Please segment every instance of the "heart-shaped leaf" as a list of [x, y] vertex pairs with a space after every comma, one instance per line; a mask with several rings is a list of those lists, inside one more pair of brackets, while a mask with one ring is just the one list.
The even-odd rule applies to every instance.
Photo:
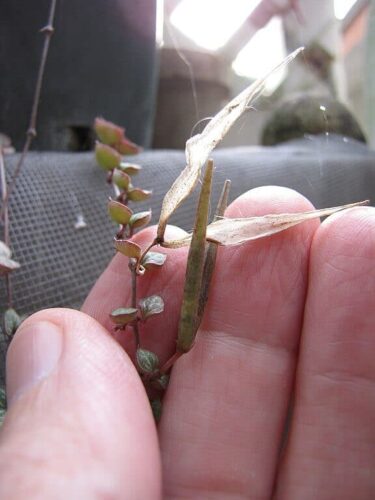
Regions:
[[153, 252], [149, 251], [143, 258], [141, 263], [144, 268], [160, 267], [165, 263], [167, 256], [164, 254], [157, 252]]
[[112, 182], [118, 186], [121, 189], [125, 191], [128, 189], [130, 182], [130, 178], [128, 174], [116, 168], [114, 171], [112, 178]]
[[138, 310], [135, 308], [119, 308], [115, 310], [110, 314], [110, 320], [117, 325], [125, 325], [129, 323], [134, 321], [136, 319]]
[[117, 251], [118, 251], [126, 256], [130, 258], [134, 258], [138, 261], [141, 256], [141, 247], [137, 244], [133, 242], [127, 240], [117, 239], [115, 237], [114, 241], [114, 245]]
[[0, 241], [0, 256], [2, 256], [7, 258], [11, 258], [12, 253], [9, 247], [2, 241]]
[[152, 214], [151, 210], [149, 211], [145, 211], [133, 214], [130, 219], [129, 221], [129, 225], [133, 228], [138, 228], [146, 225], [150, 222]]
[[10, 337], [12, 337], [22, 322], [22, 319], [18, 314], [13, 308], [8, 308], [5, 312], [3, 318], [4, 329], [6, 334]]
[[119, 153], [114, 149], [110, 146], [97, 142], [96, 144], [95, 153], [96, 159], [99, 165], [105, 170], [109, 171], [115, 168], [119, 165], [121, 161], [121, 157]]
[[17, 262], [3, 255], [0, 255], [0, 275], [4, 275], [19, 268], [20, 264]]
[[161, 296], [153, 295], [148, 297], [144, 298], [139, 301], [139, 306], [142, 319], [145, 320], [151, 316], [158, 314], [164, 311], [164, 302]]
[[108, 203], [108, 212], [110, 216], [113, 221], [119, 224], [124, 225], [128, 224], [133, 213], [132, 210], [123, 204], [115, 200], [110, 199]]
[[136, 164], [124, 162], [121, 162], [118, 168], [125, 173], [131, 176], [138, 174], [142, 168], [142, 167]]
[[128, 139], [127, 137], [123, 137], [120, 141], [113, 145], [120, 154], [125, 155], [133, 155], [138, 154], [141, 150], [142, 148]]
[[151, 196], [152, 192], [153, 191], [148, 190], [144, 190], [139, 188], [135, 188], [128, 191], [128, 199], [132, 201], [138, 202], [143, 201], [147, 199]]
[[124, 136], [124, 132], [125, 132], [124, 128], [118, 126], [111, 122], [97, 116], [94, 123], [94, 127], [95, 131], [101, 142], [108, 145], [112, 145], [122, 140]]
[[143, 373], [148, 374], [152, 373], [159, 368], [159, 361], [158, 357], [154, 352], [139, 348], [136, 352], [136, 357], [137, 363], [140, 369]]

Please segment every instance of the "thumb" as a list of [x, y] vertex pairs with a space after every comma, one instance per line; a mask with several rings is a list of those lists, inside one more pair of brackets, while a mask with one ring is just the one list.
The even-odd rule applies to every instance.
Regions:
[[14, 499], [29, 498], [81, 498], [150, 498], [160, 498], [160, 463], [156, 431], [148, 401], [137, 373], [127, 355], [97, 322], [83, 313], [66, 309], [51, 309], [33, 315], [22, 324], [11, 343], [7, 357], [7, 382], [8, 410], [0, 435], [0, 498]]

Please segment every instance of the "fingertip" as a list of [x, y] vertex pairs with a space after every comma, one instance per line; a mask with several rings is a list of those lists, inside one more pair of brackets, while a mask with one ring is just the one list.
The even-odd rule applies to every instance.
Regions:
[[297, 211], [306, 211], [315, 209], [313, 205], [304, 195], [290, 188], [278, 186], [262, 186], [250, 190], [246, 192], [233, 201], [226, 211], [226, 215], [233, 217], [242, 217], [254, 215], [264, 215], [267, 213], [277, 213]]
[[[18, 499], [27, 488], [40, 492], [40, 497], [49, 498], [56, 476], [68, 483], [66, 498], [81, 495], [94, 498], [98, 491], [108, 491], [109, 496], [121, 495], [123, 491], [136, 491], [140, 498], [151, 498], [160, 488], [160, 464], [155, 425], [145, 391], [136, 370], [127, 355], [102, 326], [84, 313], [66, 309], [52, 309], [37, 313], [26, 320], [17, 333], [9, 351], [7, 373], [11, 405], [4, 424], [0, 450], [0, 493], [14, 490]], [[14, 480], [17, 470], [23, 470], [23, 481], [19, 484]], [[44, 463], [44, 467], [34, 468], [34, 463]]]

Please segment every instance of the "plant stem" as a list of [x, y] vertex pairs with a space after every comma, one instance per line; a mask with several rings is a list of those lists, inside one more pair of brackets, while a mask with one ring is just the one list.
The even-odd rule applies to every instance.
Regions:
[[192, 236], [187, 262], [184, 292], [179, 325], [177, 344], [177, 351], [180, 353], [188, 352], [191, 348], [195, 339], [197, 329], [198, 307], [201, 292], [202, 278], [204, 265], [206, 242], [206, 236], [213, 171], [213, 161], [208, 159], [206, 170], [203, 181], [197, 209], [194, 230]]
[[[7, 186], [3, 152], [0, 146], [0, 174], [1, 192], [1, 196], [3, 205], [7, 195]], [[9, 212], [8, 207], [5, 203], [4, 208], [4, 242], [6, 246], [10, 248], [10, 243], [9, 220]], [[11, 276], [9, 272], [5, 274], [5, 281], [7, 296], [7, 300], [8, 308], [12, 308], [12, 285]]]
[[[205, 306], [208, 299], [210, 286], [215, 266], [218, 247], [218, 243], [210, 242], [207, 249], [204, 264], [201, 291], [199, 301], [197, 323], [198, 328], [203, 317]], [[227, 179], [224, 184], [214, 217], [214, 221], [223, 216], [228, 204], [228, 198], [231, 181]]]
[[[137, 280], [136, 265], [131, 262], [129, 262], [129, 267], [131, 272], [132, 282], [132, 296], [131, 300], [133, 308], [137, 308]], [[135, 341], [137, 350], [140, 346], [140, 338], [139, 334], [138, 321], [135, 321], [132, 325]]]
[[141, 265], [142, 261], [145, 256], [151, 249], [152, 248], [159, 243], [159, 242], [158, 238], [155, 238], [142, 253], [137, 264], [136, 269], [137, 274], [138, 274], [140, 265]]
[[179, 358], [182, 354], [181, 352], [175, 352], [166, 362], [162, 367], [160, 370], [160, 375], [166, 374], [173, 365]]
[[40, 63], [36, 84], [31, 112], [29, 125], [27, 130], [25, 143], [19, 160], [16, 166], [13, 177], [8, 187], [7, 192], [2, 204], [0, 211], [0, 220], [2, 220], [8, 207], [10, 197], [15, 187], [17, 180], [22, 168], [26, 156], [33, 140], [37, 136], [36, 127], [38, 110], [41, 90], [45, 69], [49, 48], [51, 38], [54, 31], [53, 25], [57, 0], [51, 0], [47, 24], [40, 30], [45, 36]]

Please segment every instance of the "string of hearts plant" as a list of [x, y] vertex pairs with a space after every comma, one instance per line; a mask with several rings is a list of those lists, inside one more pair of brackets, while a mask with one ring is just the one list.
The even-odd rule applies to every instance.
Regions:
[[[97, 143], [96, 156], [99, 165], [108, 171], [108, 180], [116, 187], [116, 199], [108, 201], [108, 210], [111, 217], [119, 226], [114, 242], [115, 250], [127, 256], [132, 284], [132, 302], [111, 312], [110, 316], [116, 330], [131, 328], [134, 335], [136, 350], [136, 365], [150, 398], [152, 408], [156, 419], [160, 418], [162, 394], [167, 389], [169, 372], [178, 358], [192, 349], [208, 297], [211, 278], [215, 266], [216, 254], [219, 245], [236, 245], [277, 233], [310, 219], [329, 215], [341, 210], [365, 203], [360, 202], [342, 206], [301, 213], [278, 214], [247, 218], [229, 219], [223, 216], [227, 204], [230, 181], [225, 181], [213, 222], [208, 224], [211, 188], [214, 166], [208, 158], [211, 152], [222, 139], [233, 124], [261, 93], [268, 77], [283, 66], [287, 65], [301, 52], [302, 48], [292, 53], [278, 66], [262, 79], [256, 81], [230, 102], [208, 123], [203, 132], [190, 138], [186, 144], [186, 166], [164, 197], [155, 237], [144, 250], [131, 240], [134, 230], [146, 225], [151, 217], [151, 212], [133, 213], [127, 205], [129, 201], [139, 201], [147, 199], [152, 192], [132, 187], [131, 176], [138, 172], [141, 167], [121, 162], [118, 145], [124, 140], [123, 129], [102, 119], [96, 119], [95, 128], [100, 140], [105, 144]], [[153, 251], [154, 246], [169, 248], [189, 247], [182, 304], [176, 342], [176, 351], [162, 367], [155, 353], [142, 348], [138, 325], [152, 316], [164, 312], [164, 303], [162, 297], [155, 295], [137, 300], [137, 282], [151, 267], [162, 267], [166, 258], [165, 254]], [[190, 235], [177, 240], [165, 240], [165, 231], [168, 220], [181, 203], [189, 196], [199, 181], [202, 168], [206, 163], [196, 214], [194, 229]], [[155, 389], [160, 392], [155, 398]]]

